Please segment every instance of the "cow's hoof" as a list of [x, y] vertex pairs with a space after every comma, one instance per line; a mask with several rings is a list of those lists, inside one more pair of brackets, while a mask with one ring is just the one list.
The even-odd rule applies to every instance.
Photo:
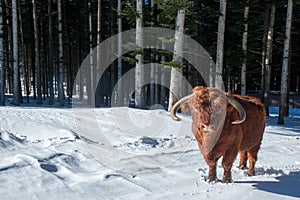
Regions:
[[223, 178], [222, 183], [227, 183], [225, 184], [232, 183], [233, 182], [231, 178], [229, 177], [227, 178]]
[[207, 177], [209, 178], [205, 178], [205, 181], [209, 183], [214, 183], [218, 182], [218, 179], [215, 177]]
[[243, 170], [247, 168], [247, 166], [242, 164], [238, 166], [236, 167]]
[[255, 173], [253, 169], [252, 171], [248, 171], [247, 174], [249, 176], [255, 176]]

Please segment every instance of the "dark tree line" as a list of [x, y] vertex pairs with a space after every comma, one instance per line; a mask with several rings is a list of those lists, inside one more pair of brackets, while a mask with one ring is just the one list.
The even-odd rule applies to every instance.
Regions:
[[[73, 95], [83, 96], [90, 91], [93, 84], [88, 83], [94, 79], [82, 80], [88, 87], [79, 87], [73, 91], [75, 77], [82, 62], [94, 47], [106, 39], [120, 31], [120, 18], [122, 31], [136, 28], [136, 20], [137, 16], [136, 1], [98, 0], [83, 1], [79, 0], [50, 0], [46, 1], [26, 0], [0, 0], [0, 104], [4, 105], [4, 101], [10, 101], [9, 94], [13, 94], [13, 104], [29, 103], [29, 96], [33, 96], [38, 104], [53, 104], [58, 101], [61, 106], [71, 101]], [[280, 91], [281, 85], [282, 64], [286, 25], [288, 0], [247, 0], [243, 1], [227, 1], [224, 38], [224, 50], [222, 76], [226, 90], [239, 93], [246, 89], [246, 94], [250, 91], [259, 91], [264, 102], [268, 103], [268, 93], [273, 90]], [[142, 2], [142, 16], [143, 26], [175, 28], [177, 11], [182, 9], [182, 2], [186, 2], [184, 32], [200, 43], [210, 54], [215, 61], [217, 57], [218, 20], [220, 16], [220, 1], [201, 0], [187, 1], [171, 0], [163, 1], [159, 0], [152, 2], [147, 0]], [[120, 76], [135, 67], [134, 56], [129, 54], [121, 61], [116, 61], [107, 69], [97, 85], [95, 104], [99, 106], [110, 106], [111, 92]], [[288, 92], [299, 92], [300, 82], [300, 55], [299, 51], [300, 41], [300, 5], [298, 1], [294, 1], [293, 8], [290, 45], [289, 63]], [[145, 104], [162, 103], [166, 100], [168, 93], [161, 88], [148, 85], [145, 90]], [[183, 61], [182, 73], [194, 85], [204, 84], [202, 78], [190, 64]], [[152, 61], [154, 56], [160, 63], [162, 58], [170, 62], [174, 56], [168, 54], [153, 56], [154, 52], [144, 51], [144, 63]], [[247, 24], [247, 47], [243, 44], [245, 32], [245, 24]], [[246, 77], [241, 76], [242, 66], [246, 66]], [[157, 98], [146, 97], [156, 90]], [[118, 16], [118, 3], [121, 3], [122, 14]], [[248, 15], [245, 19], [245, 9], [248, 5]]]

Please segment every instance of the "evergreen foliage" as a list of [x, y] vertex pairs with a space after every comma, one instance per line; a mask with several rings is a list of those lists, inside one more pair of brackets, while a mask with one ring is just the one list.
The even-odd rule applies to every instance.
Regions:
[[[32, 1], [18, 0], [19, 57], [19, 67], [23, 96], [32, 96], [36, 98], [37, 91], [41, 90], [44, 99], [50, 96], [49, 85], [49, 46], [48, 41], [49, 37], [48, 6], [47, 2], [36, 1], [37, 22], [39, 34], [40, 50], [35, 52], [33, 13]], [[151, 7], [151, 1], [144, 1], [143, 12], [143, 23], [145, 27], [149, 26], [170, 28], [174, 30], [177, 11], [183, 8], [186, 12], [185, 25], [185, 34], [189, 35], [203, 46], [215, 61], [216, 57], [217, 33], [219, 10], [219, 2], [207, 0], [154, 0], [154, 7]], [[250, 11], [248, 21], [247, 70], [247, 90], [260, 92], [261, 88], [261, 75], [262, 47], [264, 27], [264, 8], [272, 3], [276, 4], [276, 19], [274, 29], [273, 56], [270, 91], [279, 91], [281, 83], [282, 60], [287, 4], [287, 0], [267, 0], [263, 1], [255, 0], [249, 0]], [[61, 0], [62, 4], [63, 42], [63, 55], [65, 92], [68, 98], [72, 99], [72, 87], [78, 70], [85, 57], [89, 54], [89, 42], [88, 17], [90, 11], [92, 15], [92, 26], [97, 27], [97, 0], [90, 0], [92, 9], [88, 10], [87, 1], [77, 0]], [[243, 16], [245, 1], [228, 1], [226, 21], [223, 77], [230, 90], [239, 94], [240, 86], [240, 77], [241, 65], [245, 56], [242, 47], [242, 38], [245, 22]], [[146, 63], [154, 62], [161, 63], [169, 67], [184, 68], [183, 74], [194, 84], [204, 83], [193, 67], [185, 60], [181, 63], [172, 61], [172, 54], [163, 50], [157, 50], [150, 47], [142, 50], [135, 50], [122, 56], [122, 73], [124, 74], [135, 67], [136, 55], [142, 53]], [[2, 1], [3, 33], [3, 66], [5, 77], [0, 82], [4, 83], [3, 87], [6, 94], [13, 94], [12, 39], [12, 6], [11, 1]], [[289, 92], [299, 92], [300, 86], [300, 56], [299, 52], [300, 40], [300, 1], [294, 1], [293, 12], [293, 21], [291, 31], [290, 65]], [[101, 21], [101, 37], [102, 41], [117, 33], [117, 0], [108, 1], [102, 0]], [[52, 0], [53, 42], [53, 74], [51, 78], [53, 79], [54, 94], [57, 95], [58, 87], [58, 19], [57, 0]], [[122, 19], [123, 31], [135, 28], [135, 22], [137, 15], [134, 0], [123, 0], [122, 5]], [[99, 83], [103, 98], [109, 99], [111, 95], [111, 89], [116, 81], [116, 63], [114, 63], [105, 72]], [[41, 79], [41, 86], [37, 86], [37, 71], [35, 60], [36, 53], [40, 55]], [[92, 46], [97, 47], [97, 29], [94, 28], [92, 34]], [[160, 39], [164, 44], [174, 43], [174, 35]], [[109, 106], [108, 101], [101, 100], [100, 105]], [[54, 99], [57, 105], [57, 98]], [[48, 101], [43, 101], [43, 105]], [[6, 104], [8, 99], [6, 95]]]

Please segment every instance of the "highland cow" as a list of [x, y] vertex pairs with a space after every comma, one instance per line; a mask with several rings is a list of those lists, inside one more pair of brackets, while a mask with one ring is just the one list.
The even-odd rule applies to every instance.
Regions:
[[263, 136], [265, 126], [266, 116], [264, 105], [257, 99], [253, 97], [227, 93], [215, 88], [210, 88], [198, 86], [193, 89], [193, 93], [179, 100], [171, 109], [171, 115], [174, 120], [181, 120], [175, 115], [180, 106], [187, 103], [192, 115], [192, 131], [198, 143], [198, 145], [209, 167], [208, 181], [212, 181], [216, 180], [216, 167], [218, 159], [223, 156], [222, 165], [224, 172], [222, 183], [228, 183], [232, 181], [231, 174], [231, 169], [234, 161], [238, 153], [240, 154], [239, 168], [245, 169], [248, 159], [249, 163], [248, 175], [251, 176], [255, 175], [254, 169], [257, 156]]

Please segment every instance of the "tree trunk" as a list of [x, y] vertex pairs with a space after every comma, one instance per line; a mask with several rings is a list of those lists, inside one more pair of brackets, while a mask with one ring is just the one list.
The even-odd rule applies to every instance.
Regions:
[[98, 0], [98, 5], [97, 9], [98, 7], [97, 14], [97, 81], [100, 77], [99, 78], [100, 74], [99, 76], [100, 66], [101, 68], [100, 63], [100, 52], [101, 54], [100, 50], [101, 36], [101, 0]]
[[84, 87], [83, 72], [80, 66], [81, 66], [82, 60], [82, 56], [81, 58], [82, 52], [82, 44], [81, 39], [82, 41], [80, 34], [78, 34], [78, 42], [79, 40], [78, 49], [78, 53], [79, 73], [80, 77], [79, 78], [79, 83], [76, 84], [79, 84], [79, 88], [78, 86], [79, 92], [79, 98], [81, 102], [83, 100], [84, 92]]
[[72, 96], [72, 70], [71, 63], [72, 65], [71, 58], [71, 52], [72, 54], [71, 45], [70, 32], [69, 28], [70, 26], [69, 22], [70, 22], [68, 15], [69, 3], [70, 2], [66, 1], [64, 7], [64, 22], [65, 38], [65, 42], [64, 57], [66, 68], [67, 73], [66, 74], [67, 86], [68, 104], [72, 103], [71, 102]]
[[248, 30], [248, 26], [249, 8], [249, 0], [248, 0], [245, 2], [246, 4], [244, 8], [244, 30], [243, 34], [242, 45], [244, 57], [242, 65], [241, 76], [241, 95], [246, 95], [246, 80], [247, 56], [247, 46]]
[[42, 79], [41, 74], [40, 57], [40, 49], [39, 34], [37, 18], [36, 0], [32, 0], [33, 8], [33, 17], [34, 29], [35, 47], [35, 66], [37, 74], [37, 104], [42, 104], [42, 93], [41, 89]]
[[27, 97], [27, 103], [31, 102], [30, 101], [29, 98], [30, 92], [30, 88], [31, 84], [30, 83], [30, 79], [29, 64], [28, 65], [29, 61], [28, 63], [29, 59], [28, 61], [29, 56], [28, 51], [28, 45], [24, 45], [24, 51], [25, 61], [24, 65], [25, 75], [26, 93]]
[[64, 106], [64, 87], [63, 83], [64, 79], [64, 74], [63, 55], [63, 39], [62, 18], [61, 4], [61, 0], [58, 0], [58, 36], [59, 42], [58, 40], [59, 49], [58, 53], [59, 53], [58, 67], [59, 71], [58, 78], [58, 94], [59, 102], [60, 106]]
[[269, 95], [270, 91], [271, 75], [272, 56], [272, 51], [273, 37], [275, 18], [275, 14], [276, 8], [275, 4], [272, 4], [271, 9], [270, 18], [267, 36], [267, 43], [266, 50], [265, 65], [266, 69], [265, 70], [265, 84], [264, 99], [264, 103], [266, 110], [266, 115], [269, 116]]
[[[116, 105], [116, 101], [117, 95], [116, 93], [113, 93], [114, 88], [116, 84], [116, 77], [117, 71], [116, 67], [116, 62], [112, 62], [111, 64], [110, 71], [110, 86], [108, 89], [108, 96], [110, 96], [110, 101], [108, 101], [108, 106], [115, 105]], [[114, 12], [115, 8], [115, 1], [110, 1], [110, 13], [109, 22], [110, 26], [109, 27], [111, 36], [115, 35], [116, 21], [116, 13]], [[116, 41], [114, 40], [112, 40], [111, 44], [111, 48], [114, 52], [116, 48]]]
[[5, 84], [4, 67], [4, 60], [3, 43], [3, 15], [2, 0], [0, 0], [0, 106], [3, 106], [5, 103], [5, 99], [4, 90]]
[[220, 11], [221, 15], [219, 16], [218, 29], [217, 49], [216, 66], [216, 82], [215, 86], [218, 88], [222, 89], [223, 87], [223, 83], [222, 79], [223, 69], [224, 51], [224, 42], [225, 30], [226, 12], [227, 0], [220, 0]]
[[264, 18], [264, 29], [262, 43], [262, 53], [261, 70], [262, 68], [261, 77], [261, 100], [263, 104], [265, 101], [264, 95], [265, 93], [265, 86], [266, 82], [265, 81], [266, 67], [265, 63], [267, 47], [267, 40], [268, 32], [269, 22], [270, 10], [270, 6], [269, 6], [267, 1], [265, 0], [264, 3], [265, 3]]
[[[24, 87], [24, 91], [26, 91], [27, 101], [28, 104], [29, 102], [29, 85], [28, 68], [27, 51], [24, 41], [24, 37], [23, 26], [22, 22], [23, 22], [22, 18], [22, 14], [21, 9], [17, 10], [19, 11], [20, 31], [21, 45], [23, 53], [22, 59], [23, 65], [23, 69], [25, 77]], [[18, 0], [18, 4], [20, 5], [20, 0]]]
[[121, 18], [122, 11], [122, 7], [121, 0], [118, 0], [117, 13], [118, 11], [118, 55], [117, 78], [118, 82], [119, 80], [117, 91], [117, 97], [118, 105], [122, 106], [123, 104], [122, 84], [121, 80], [122, 76], [122, 57], [121, 59], [122, 53], [122, 16]]
[[[161, 76], [161, 81], [160, 96], [160, 101], [161, 105], [162, 105], [166, 108], [164, 109], [168, 109], [164, 106], [167, 106], [165, 105], [166, 103], [166, 99], [167, 101], [165, 94], [166, 93], [165, 88], [166, 81], [165, 78], [166, 80], [165, 75], [165, 71], [166, 70], [162, 69]], [[165, 44], [166, 43], [162, 42], [161, 48], [164, 52], [165, 48]], [[163, 63], [165, 62], [165, 58], [164, 54], [161, 58], [161, 62]]]
[[89, 19], [89, 50], [90, 48], [89, 55], [90, 73], [90, 83], [88, 96], [89, 102], [90, 105], [93, 106], [95, 105], [95, 101], [94, 78], [94, 71], [93, 54], [93, 36], [92, 31], [93, 33], [92, 24], [92, 16], [91, 5], [91, 1], [88, 1]]
[[104, 96], [104, 85], [101, 83], [100, 82], [101, 76], [100, 78], [101, 64], [101, 54], [100, 50], [101, 38], [101, 0], [98, 0], [97, 11], [97, 55], [96, 74], [96, 79], [98, 82], [96, 86], [94, 87], [98, 88], [96, 90], [96, 94], [95, 98], [96, 102], [96, 106], [103, 104]]
[[12, 18], [13, 36], [13, 104], [19, 106], [21, 102], [20, 87], [20, 78], [19, 69], [18, 50], [18, 27], [17, 8], [17, 0], [13, 0], [12, 3]]
[[[176, 24], [175, 39], [174, 48], [173, 61], [178, 62], [182, 62], [183, 50], [183, 36], [184, 32], [185, 14], [185, 10], [179, 10], [177, 14]], [[168, 111], [170, 111], [172, 107], [182, 96], [182, 71], [183, 70], [172, 67], [171, 71], [169, 100]]]
[[289, 65], [290, 59], [289, 61], [290, 55], [289, 57], [290, 43], [291, 30], [292, 18], [293, 0], [288, 0], [287, 14], [286, 23], [285, 38], [284, 42], [283, 61], [282, 67], [281, 84], [281, 98], [279, 111], [278, 124], [284, 124], [284, 111], [289, 108], [286, 108], [287, 104], [288, 96], [289, 91], [288, 90]]
[[5, 3], [5, 7], [6, 9], [2, 11], [5, 11], [6, 21], [7, 32], [6, 51], [6, 60], [5, 58], [6, 63], [5, 63], [7, 67], [6, 72], [7, 86], [7, 92], [11, 94], [13, 93], [13, 88], [12, 84], [13, 80], [13, 70], [12, 63], [11, 61], [13, 60], [12, 43], [12, 35], [11, 22], [11, 18], [9, 14], [10, 12], [10, 7], [9, 2], [11, 1], [5, 0], [4, 3]]
[[[136, 62], [135, 75], [135, 95], [136, 107], [140, 108], [144, 108], [145, 106], [145, 100], [144, 93], [142, 87], [144, 76], [144, 58], [142, 53], [138, 53], [136, 56], [137, 64]], [[137, 0], [136, 3], [136, 10], [137, 14], [136, 21], [136, 45], [137, 51], [143, 51], [143, 29], [142, 31], [143, 25], [143, 1], [141, 0]]]
[[[155, 76], [156, 64], [154, 62], [154, 54], [151, 53], [150, 68], [150, 101], [149, 105], [150, 107], [156, 103], [155, 100]], [[150, 5], [151, 21], [150, 23], [152, 28], [154, 24], [154, 0], [151, 0]], [[150, 49], [154, 49], [154, 46], [150, 46]]]
[[[155, 104], [159, 104], [159, 86], [158, 82], [159, 84], [158, 78], [159, 80], [159, 74], [162, 74], [158, 72], [160, 72], [158, 61], [159, 60], [159, 56], [157, 55], [156, 55], [155, 60], [155, 78], [154, 76], [155, 80], [154, 78], [155, 82], [155, 95], [154, 95], [155, 97], [154, 102], [155, 100]], [[159, 45], [157, 43], [156, 48], [157, 49], [159, 49]]]
[[48, 76], [49, 84], [49, 91], [50, 93], [49, 104], [52, 105], [54, 104], [54, 94], [53, 77], [53, 37], [52, 33], [53, 31], [52, 14], [52, 0], [48, 0], [48, 13], [49, 33], [48, 42], [49, 48], [48, 53], [48, 57], [49, 77]]
[[46, 72], [45, 68], [45, 64], [44, 60], [45, 56], [44, 41], [43, 28], [42, 23], [43, 25], [43, 20], [41, 16], [39, 22], [40, 23], [38, 27], [39, 27], [38, 32], [39, 30], [39, 40], [40, 46], [39, 44], [40, 54], [40, 60], [41, 74], [41, 81], [42, 97], [44, 101], [46, 98], [46, 87], [45, 80], [46, 80], [45, 76]]

